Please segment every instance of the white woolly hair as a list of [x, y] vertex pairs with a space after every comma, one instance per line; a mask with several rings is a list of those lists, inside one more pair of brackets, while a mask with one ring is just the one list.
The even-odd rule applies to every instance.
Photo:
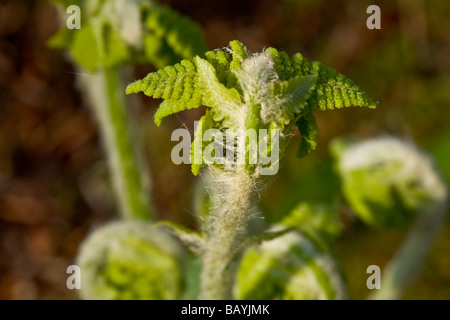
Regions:
[[[206, 186], [212, 205], [210, 212], [205, 221], [203, 228], [208, 238], [204, 251], [203, 262], [201, 298], [207, 298], [221, 296], [223, 292], [231, 291], [234, 274], [229, 272], [238, 265], [232, 263], [246, 245], [248, 221], [255, 215], [256, 198], [258, 190], [254, 178], [243, 167], [233, 173], [209, 166], [204, 172], [206, 180]], [[218, 286], [216, 281], [223, 283]]]
[[429, 156], [412, 144], [394, 137], [384, 137], [354, 144], [344, 150], [339, 163], [339, 169], [342, 173], [360, 169], [369, 168], [378, 164], [392, 162], [397, 162], [401, 165], [397, 173], [396, 179], [413, 179], [419, 181], [424, 189], [429, 191], [433, 196], [438, 198], [446, 196], [447, 190], [446, 186], [437, 170], [433, 161]]
[[[263, 183], [248, 173], [243, 168], [237, 171], [226, 171], [210, 166], [204, 171], [203, 176], [206, 181], [206, 189], [211, 200], [212, 209], [211, 211], [218, 215], [231, 215], [232, 212], [254, 212], [255, 199], [264, 187]], [[245, 226], [247, 224], [242, 222], [241, 226]], [[252, 217], [246, 216], [245, 219], [249, 219]], [[231, 218], [235, 219], [236, 217]]]
[[270, 89], [270, 84], [279, 80], [279, 77], [275, 69], [274, 63], [272, 59], [268, 54], [263, 52], [259, 53], [249, 53], [249, 57], [243, 61], [241, 69], [234, 71], [234, 72], [239, 79], [244, 95], [244, 100], [246, 104], [256, 103], [261, 106], [260, 116], [263, 123], [268, 123], [280, 117], [282, 104], [286, 103], [286, 99], [282, 99], [273, 95]]

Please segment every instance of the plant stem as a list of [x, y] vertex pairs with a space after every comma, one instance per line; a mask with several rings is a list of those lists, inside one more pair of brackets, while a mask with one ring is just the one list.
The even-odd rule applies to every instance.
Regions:
[[212, 210], [205, 222], [205, 229], [208, 239], [203, 256], [203, 267], [201, 275], [201, 286], [199, 299], [224, 300], [232, 299], [232, 289], [240, 255], [244, 249], [248, 237], [247, 228], [248, 223], [252, 216], [257, 192], [253, 179], [244, 168], [240, 168], [235, 172], [226, 172], [219, 169], [209, 168], [207, 174], [208, 190], [212, 204]]
[[411, 282], [419, 273], [434, 240], [438, 234], [448, 208], [448, 197], [444, 196], [432, 204], [422, 212], [420, 214], [404, 242], [391, 261], [386, 268], [381, 283], [381, 289], [376, 291], [368, 297], [369, 299], [380, 300], [389, 300], [400, 299], [408, 286]]
[[132, 126], [126, 109], [124, 91], [118, 68], [103, 68], [91, 76], [77, 78], [84, 89], [99, 126], [100, 135], [106, 154], [114, 190], [119, 203], [121, 215], [126, 218], [149, 219], [155, 215], [150, 201], [149, 183], [146, 172], [140, 159], [136, 144], [137, 139], [133, 135]]

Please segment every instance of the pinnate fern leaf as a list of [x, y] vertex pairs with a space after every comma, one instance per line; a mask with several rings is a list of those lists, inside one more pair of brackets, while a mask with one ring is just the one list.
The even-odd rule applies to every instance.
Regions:
[[311, 64], [299, 52], [290, 59], [287, 53], [283, 51], [279, 51], [274, 48], [268, 48], [265, 52], [271, 57], [274, 62], [276, 71], [281, 80], [286, 80], [301, 75], [315, 76], [317, 78], [315, 88], [308, 100], [307, 104], [310, 110], [331, 110], [337, 108], [350, 107], [354, 106], [374, 108], [376, 105], [373, 100], [369, 97], [351, 80], [347, 78], [342, 74], [338, 73], [333, 69], [327, 67], [320, 62], [316, 61]]
[[202, 95], [198, 89], [198, 78], [195, 65], [190, 60], [184, 60], [173, 66], [168, 66], [154, 73], [150, 73], [143, 79], [137, 81], [129, 85], [126, 90], [126, 94], [142, 92], [148, 96], [155, 98], [161, 98], [165, 100], [160, 107], [155, 115], [155, 123], [159, 126], [163, 118], [171, 114], [179, 112], [186, 109], [198, 108], [201, 104], [202, 100]]
[[325, 66], [322, 63], [315, 61], [312, 66], [312, 73], [318, 77], [316, 89], [309, 100], [310, 109], [331, 110], [336, 108], [351, 107], [355, 106], [364, 107], [375, 108], [375, 104], [373, 100], [366, 95], [353, 81], [332, 69]]

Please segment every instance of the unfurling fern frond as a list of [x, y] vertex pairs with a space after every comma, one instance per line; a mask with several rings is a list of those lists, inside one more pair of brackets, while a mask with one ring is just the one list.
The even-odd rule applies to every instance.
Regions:
[[[130, 85], [127, 89], [127, 93], [143, 92], [150, 97], [165, 99], [155, 114], [155, 122], [159, 126], [163, 118], [171, 114], [187, 109], [196, 108], [202, 105], [209, 107], [208, 124], [220, 130], [275, 129], [279, 130], [281, 139], [287, 140], [289, 132], [295, 124], [299, 127], [302, 139], [299, 155], [303, 156], [316, 148], [318, 132], [312, 112], [316, 110], [330, 110], [336, 108], [355, 106], [375, 108], [375, 103], [357, 86], [344, 76], [318, 62], [311, 63], [299, 53], [290, 58], [286, 52], [270, 48], [261, 53], [250, 53], [240, 41], [235, 40], [230, 42], [230, 49], [207, 51], [202, 59], [198, 56], [191, 60], [184, 60], [172, 67], [166, 67]], [[193, 166], [193, 171], [196, 175], [200, 167]], [[266, 149], [271, 150], [271, 142]]]
[[230, 65], [231, 59], [230, 55], [223, 51], [218, 50], [216, 51], [209, 51], [205, 53], [205, 55], [207, 59], [212, 65], [216, 72], [216, 75], [219, 81], [224, 84], [228, 84], [228, 75], [231, 74], [230, 71]]
[[232, 60], [230, 64], [230, 69], [233, 71], [240, 69], [243, 61], [248, 58], [249, 53], [247, 49], [242, 43], [237, 40], [234, 40], [229, 43], [229, 45], [231, 49], [232, 56]]
[[316, 240], [305, 233], [295, 230], [286, 233], [279, 237], [265, 242], [258, 246], [247, 251], [244, 255], [238, 271], [234, 293], [236, 299], [253, 300], [340, 300], [347, 298], [347, 290], [344, 280], [341, 276], [342, 273], [333, 255], [328, 251], [322, 250]]
[[166, 228], [160, 225], [153, 225], [136, 221], [115, 221], [96, 229], [84, 240], [76, 257], [76, 263], [83, 270], [83, 274], [80, 293], [82, 298], [87, 299], [118, 300], [173, 300], [179, 298], [184, 288], [183, 278], [183, 265], [185, 261], [185, 256], [182, 245], [173, 238]]
[[[223, 121], [231, 121], [235, 120], [235, 114], [239, 112], [239, 108], [241, 103], [241, 98], [239, 92], [234, 88], [228, 88], [221, 83], [217, 78], [215, 69], [209, 62], [196, 56], [194, 59], [197, 67], [199, 78], [199, 87], [204, 94], [202, 100], [204, 105], [212, 108], [213, 116], [214, 120], [218, 122]], [[239, 123], [226, 123], [226, 127], [238, 127]]]
[[155, 115], [155, 122], [159, 126], [163, 118], [174, 113], [187, 109], [198, 108], [202, 103], [207, 106], [214, 107], [214, 118], [219, 121], [226, 118], [229, 119], [233, 116], [229, 113], [235, 110], [236, 106], [240, 103], [240, 95], [235, 88], [228, 89], [216, 78], [216, 71], [212, 65], [207, 61], [197, 57], [194, 60], [195, 64], [188, 60], [183, 60], [179, 63], [173, 66], [168, 66], [154, 73], [149, 74], [143, 79], [137, 81], [127, 86], [126, 94], [142, 92], [148, 96], [155, 98], [161, 98], [165, 100], [160, 106]]

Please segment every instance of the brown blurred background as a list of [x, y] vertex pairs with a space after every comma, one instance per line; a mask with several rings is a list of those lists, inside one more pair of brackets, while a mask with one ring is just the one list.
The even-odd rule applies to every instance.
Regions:
[[[300, 52], [310, 59], [319, 60], [350, 77], [380, 104], [377, 110], [349, 109], [317, 114], [320, 136], [318, 151], [306, 159], [295, 159], [298, 136], [294, 138], [278, 177], [263, 197], [262, 208], [268, 221], [276, 221], [302, 200], [331, 203], [340, 202], [339, 181], [333, 171], [328, 148], [329, 141], [334, 137], [351, 134], [364, 138], [384, 134], [393, 134], [413, 141], [434, 155], [449, 182], [450, 176], [450, 129], [449, 125], [450, 97], [450, 2], [436, 0], [361, 1], [287, 0], [244, 0], [238, 1], [173, 0], [164, 2], [201, 24], [209, 48], [225, 47], [231, 39], [239, 39], [252, 51], [260, 51], [265, 47], [272, 46], [292, 54]], [[66, 267], [72, 263], [79, 244], [91, 228], [117, 217], [96, 125], [75, 84], [75, 69], [65, 52], [48, 49], [45, 43], [60, 27], [56, 9], [46, 0], [0, 0], [0, 299], [77, 299], [77, 293], [66, 288]], [[167, 120], [158, 130], [151, 120], [158, 103], [142, 97], [139, 124], [145, 132], [145, 149], [150, 168], [155, 202], [162, 218], [171, 219], [195, 227], [191, 199], [194, 180], [187, 165], [174, 166], [170, 159], [170, 135], [173, 130], [198, 118], [199, 111], [188, 111]], [[372, 230], [355, 219], [347, 218], [345, 231], [337, 243], [338, 257], [347, 275], [351, 299], [364, 299], [370, 291], [365, 286], [367, 266], [373, 264], [384, 266], [404, 237], [404, 232], [388, 230]], [[424, 272], [406, 293], [406, 299], [450, 299], [450, 228], [448, 219], [425, 264]], [[379, 5], [382, 13], [382, 30], [367, 30], [366, 25], [366, 8], [373, 3]], [[149, 66], [136, 66], [136, 79], [154, 69]]]

